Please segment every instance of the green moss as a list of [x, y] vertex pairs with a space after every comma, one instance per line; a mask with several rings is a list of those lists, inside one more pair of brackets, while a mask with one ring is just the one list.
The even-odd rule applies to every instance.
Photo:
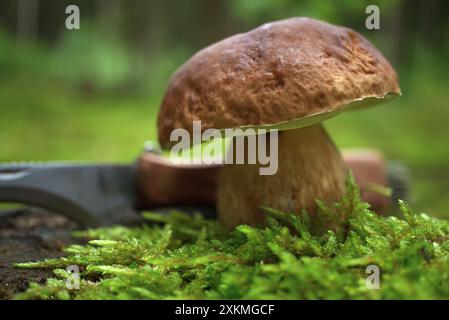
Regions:
[[[267, 209], [269, 223], [267, 227], [257, 228], [241, 225], [231, 232], [224, 232], [216, 222], [204, 220], [200, 215], [192, 217], [176, 211], [167, 216], [146, 213], [145, 218], [156, 223], [134, 228], [116, 227], [88, 230], [77, 235], [94, 239], [86, 245], [73, 245], [66, 248], [67, 257], [39, 262], [17, 264], [22, 268], [55, 268], [56, 279], [49, 279], [45, 285], [31, 284], [27, 291], [18, 295], [18, 299], [250, 299], [413, 299], [449, 298], [449, 222], [432, 218], [424, 214], [414, 214], [405, 203], [401, 203], [402, 219], [395, 217], [380, 217], [369, 210], [368, 205], [360, 200], [359, 192], [351, 180], [348, 184], [348, 193], [342, 201], [331, 208], [321, 207], [321, 214], [326, 225], [337, 217], [347, 216], [349, 221], [336, 230], [323, 230], [321, 224], [312, 224], [304, 214], [300, 217]], [[82, 271], [80, 290], [67, 290], [65, 280], [68, 275], [64, 268], [69, 265], [78, 265]], [[366, 289], [367, 265], [377, 265], [380, 269], [381, 277], [380, 290]]]

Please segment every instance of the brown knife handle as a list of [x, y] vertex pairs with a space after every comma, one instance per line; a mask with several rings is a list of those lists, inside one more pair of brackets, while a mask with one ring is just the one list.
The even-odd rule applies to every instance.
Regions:
[[359, 184], [362, 200], [370, 204], [372, 210], [379, 214], [385, 214], [392, 208], [392, 200], [390, 196], [374, 191], [372, 187], [376, 185], [384, 187], [389, 187], [387, 170], [385, 160], [383, 155], [380, 151], [373, 149], [349, 149], [341, 151], [345, 163], [352, 172], [356, 183]]
[[[138, 163], [137, 181], [138, 209], [149, 209], [161, 206], [194, 205], [215, 205], [218, 173], [222, 165], [188, 164], [174, 164], [168, 159], [154, 153], [145, 153], [140, 156]], [[371, 191], [369, 185], [376, 184], [387, 187], [388, 185], [384, 160], [382, 154], [375, 150], [362, 150], [342, 151], [344, 161], [351, 170], [356, 181], [361, 187], [362, 198], [370, 204], [373, 210], [379, 213], [385, 213], [391, 205], [390, 197]]]
[[137, 192], [138, 200], [137, 204], [139, 209], [150, 209], [155, 207], [164, 206], [191, 205], [215, 205], [217, 184], [218, 171], [222, 165], [188, 164], [174, 164], [168, 159], [154, 153], [143, 153], [138, 160], [137, 173]]

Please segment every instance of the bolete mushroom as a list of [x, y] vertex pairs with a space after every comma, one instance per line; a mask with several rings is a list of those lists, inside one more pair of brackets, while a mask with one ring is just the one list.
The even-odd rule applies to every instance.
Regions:
[[396, 73], [390, 64], [376, 48], [358, 33], [350, 29], [307, 18], [292, 18], [262, 25], [254, 30], [227, 38], [200, 51], [178, 69], [171, 79], [162, 104], [158, 120], [159, 139], [162, 146], [169, 145], [170, 131], [181, 127], [192, 133], [192, 121], [202, 120], [202, 131], [211, 128], [219, 129], [245, 127], [260, 128], [276, 128], [280, 131], [278, 141], [278, 172], [274, 175], [260, 176], [257, 165], [227, 165], [221, 170], [218, 186], [218, 210], [220, 221], [230, 228], [242, 223], [255, 224], [264, 222], [264, 214], [260, 207], [265, 206], [288, 212], [301, 213], [305, 208], [312, 216], [316, 210], [316, 198], [328, 204], [337, 201], [345, 192], [345, 183], [347, 172], [339, 152], [322, 125], [322, 121], [346, 110], [379, 102], [390, 96], [400, 94]]

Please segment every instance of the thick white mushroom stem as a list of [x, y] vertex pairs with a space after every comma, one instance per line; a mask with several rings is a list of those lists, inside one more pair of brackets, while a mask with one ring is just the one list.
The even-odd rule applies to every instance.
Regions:
[[229, 229], [241, 224], [257, 225], [264, 223], [266, 214], [260, 207], [269, 207], [285, 212], [300, 214], [305, 208], [313, 220], [317, 210], [316, 198], [328, 204], [338, 201], [344, 195], [347, 171], [341, 155], [321, 124], [317, 124], [303, 128], [279, 132], [278, 143], [278, 172], [273, 175], [260, 175], [259, 170], [260, 164], [237, 164], [227, 165], [220, 171], [218, 187], [218, 212], [220, 222]]

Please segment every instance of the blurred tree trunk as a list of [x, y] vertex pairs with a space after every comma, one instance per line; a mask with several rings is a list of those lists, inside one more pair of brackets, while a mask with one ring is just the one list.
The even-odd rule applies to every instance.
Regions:
[[229, 16], [228, 7], [225, 1], [221, 0], [200, 0], [200, 8], [202, 8], [202, 23], [201, 27], [203, 30], [203, 39], [204, 46], [214, 42], [218, 41], [227, 36], [238, 31], [232, 30], [230, 21]]
[[416, 56], [417, 45], [424, 44], [437, 55], [440, 48], [442, 49], [445, 45], [447, 25], [448, 24], [447, 17], [448, 1], [442, 0], [404, 0], [397, 6], [393, 21], [393, 34], [390, 38], [392, 42], [393, 54], [393, 63], [401, 68], [403, 74], [406, 81], [408, 76], [413, 72], [414, 60]]
[[128, 16], [129, 32], [131, 36], [132, 45], [146, 57], [150, 56], [154, 53], [161, 50], [163, 44], [167, 39], [167, 31], [169, 28], [169, 18], [166, 13], [165, 6], [165, 1], [157, 0], [150, 1], [144, 0], [136, 0], [131, 7], [131, 10]]
[[16, 15], [16, 11], [17, 4], [16, 6], [16, 1], [12, 0], [3, 0], [1, 1], [0, 2], [0, 27], [7, 31], [11, 34], [15, 34], [17, 25], [16, 20], [17, 13]]
[[17, 36], [19, 40], [34, 40], [38, 34], [39, 20], [39, 0], [17, 0]]
[[424, 41], [426, 43], [433, 48], [436, 49], [440, 48], [444, 41], [444, 33], [447, 29], [445, 27], [445, 19], [447, 22], [448, 6], [447, 7], [448, 0], [433, 0], [431, 1], [420, 1], [417, 9], [419, 13], [418, 20], [419, 26], [420, 36]]
[[122, 26], [122, 0], [96, 0], [96, 20], [98, 21], [98, 25], [99, 35], [103, 36], [115, 38], [120, 38], [121, 34]]
[[393, 52], [392, 63], [400, 70], [398, 70], [401, 75], [401, 83], [406, 86], [410, 79], [410, 76], [413, 71], [413, 65], [414, 49], [416, 42], [417, 30], [418, 12], [417, 8], [419, 7], [417, 4], [419, 0], [415, 2], [416, 1], [403, 0], [396, 8], [396, 12], [393, 21], [393, 34], [390, 38], [392, 43]]

